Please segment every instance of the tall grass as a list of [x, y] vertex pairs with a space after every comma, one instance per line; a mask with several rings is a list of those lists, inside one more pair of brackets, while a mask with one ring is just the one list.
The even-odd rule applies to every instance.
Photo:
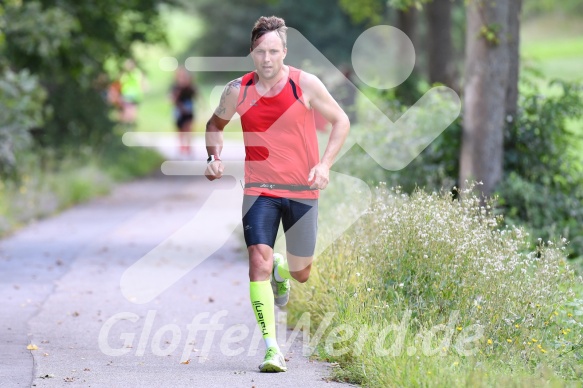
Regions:
[[303, 311], [309, 311], [318, 323], [327, 311], [336, 313], [326, 338], [319, 346], [320, 357], [340, 363], [337, 378], [371, 386], [489, 386], [502, 383], [506, 386], [524, 386], [550, 383], [564, 385], [583, 378], [583, 310], [582, 283], [568, 266], [564, 253], [565, 241], [540, 243], [535, 251], [528, 251], [528, 238], [521, 228], [499, 228], [501, 218], [480, 205], [479, 199], [467, 193], [463, 201], [452, 200], [450, 193], [434, 194], [417, 191], [410, 196], [380, 187], [369, 211], [353, 228], [317, 259], [313, 276], [307, 284], [295, 287], [289, 313], [297, 319]]

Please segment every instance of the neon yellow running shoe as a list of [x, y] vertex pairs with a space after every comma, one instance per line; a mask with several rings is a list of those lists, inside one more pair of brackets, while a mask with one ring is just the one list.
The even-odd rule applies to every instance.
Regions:
[[283, 307], [288, 303], [291, 286], [289, 278], [281, 282], [276, 281], [274, 273], [278, 265], [283, 265], [285, 261], [284, 257], [281, 254], [277, 253], [273, 257], [273, 268], [270, 281], [274, 295], [274, 301], [276, 306]]
[[287, 369], [283, 355], [279, 352], [277, 348], [273, 347], [269, 347], [266, 352], [264, 360], [259, 366], [260, 372], [265, 373], [271, 373], [286, 372]]

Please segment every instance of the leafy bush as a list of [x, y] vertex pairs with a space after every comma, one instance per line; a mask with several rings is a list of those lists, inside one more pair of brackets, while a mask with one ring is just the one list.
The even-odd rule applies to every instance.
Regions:
[[[583, 284], [566, 263], [564, 242], [541, 244], [530, 251], [527, 233], [519, 227], [501, 227], [501, 218], [488, 211], [491, 203], [481, 208], [479, 198], [466, 195], [464, 201], [452, 201], [451, 193], [440, 194], [415, 191], [412, 196], [380, 188], [369, 212], [342, 238], [316, 260], [314, 275], [307, 284], [297, 286], [290, 307], [296, 319], [304, 310], [317, 315], [317, 322], [328, 311], [335, 312], [326, 343], [320, 343], [320, 355], [342, 365], [340, 378], [370, 386], [491, 386], [502, 381], [512, 385], [529, 379], [539, 383], [583, 378], [583, 302]], [[545, 375], [541, 379], [534, 372]]]
[[[390, 186], [401, 186], [407, 192], [411, 192], [418, 187], [425, 187], [438, 190], [443, 187], [453, 187], [457, 179], [459, 168], [459, 151], [461, 144], [461, 126], [462, 120], [460, 116], [424, 149], [414, 149], [420, 153], [406, 167], [397, 171], [390, 171], [383, 168], [365, 151], [359, 147], [354, 147], [332, 167], [336, 170], [357, 177], [374, 186], [380, 182], [385, 182]], [[403, 144], [408, 140], [401, 137], [395, 141], [387, 140], [387, 130], [375, 115], [368, 114], [367, 110], [358, 106], [358, 123], [351, 128], [352, 136], [364, 136], [367, 148], [373, 150], [375, 154], [396, 156], [402, 153], [402, 149], [413, 148], [410, 144]], [[403, 115], [409, 108], [397, 100], [395, 96], [388, 92], [378, 93], [369, 92], [367, 96], [383, 112], [394, 121]], [[425, 132], [430, 133], [427, 129], [436, 126], [440, 119], [440, 109], [449, 110], [447, 99], [428, 104], [429, 110], [417, 116], [417, 122], [406, 124], [416, 131], [420, 131], [420, 138]], [[404, 134], [417, 139], [410, 132]]]
[[569, 239], [568, 254], [572, 257], [581, 256], [583, 252], [583, 194], [580, 187], [574, 187], [572, 193], [566, 193], [560, 190], [554, 189], [552, 185], [547, 185], [536, 182], [531, 182], [513, 172], [508, 174], [499, 189], [499, 197], [498, 205], [505, 215], [506, 224], [523, 224], [533, 234], [533, 240], [539, 239], [557, 239], [563, 237]]
[[14, 172], [16, 165], [16, 159], [15, 154], [25, 149], [31, 145], [30, 129], [40, 126], [43, 122], [43, 103], [46, 97], [46, 92], [39, 84], [38, 78], [32, 75], [26, 70], [15, 72], [5, 68], [0, 74], [0, 175], [5, 175]]
[[505, 132], [505, 149], [504, 170], [514, 172], [531, 182], [554, 186], [558, 190], [564, 191], [572, 188], [574, 184], [580, 183], [583, 170], [579, 159], [574, 158], [570, 147], [576, 135], [567, 130], [565, 122], [569, 119], [577, 119], [583, 117], [583, 85], [559, 81], [553, 81], [549, 83], [549, 88], [559, 89], [558, 93], [545, 96], [531, 83], [529, 85], [531, 90], [520, 95], [520, 110], [516, 120]]
[[500, 204], [509, 223], [524, 223], [532, 232], [534, 238], [548, 239], [563, 236], [568, 238], [571, 242], [569, 249], [571, 256], [583, 256], [583, 167], [579, 153], [575, 146], [577, 138], [581, 139], [581, 134], [574, 134], [567, 129], [566, 123], [568, 119], [578, 119], [583, 117], [583, 86], [579, 84], [554, 81], [550, 86], [560, 87], [559, 93], [548, 96], [541, 95], [537, 88], [533, 88], [531, 93], [521, 95], [520, 102], [521, 109], [516, 121], [506, 130], [504, 168], [506, 175], [499, 188]]

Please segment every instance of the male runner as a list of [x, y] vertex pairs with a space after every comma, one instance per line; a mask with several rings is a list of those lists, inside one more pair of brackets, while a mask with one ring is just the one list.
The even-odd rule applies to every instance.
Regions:
[[[228, 83], [223, 92], [219, 105], [206, 125], [206, 144], [209, 157], [205, 175], [210, 181], [223, 177], [224, 166], [220, 158], [223, 142], [223, 129], [236, 112], [240, 114], [245, 144], [245, 184], [243, 204], [243, 226], [249, 257], [250, 296], [253, 309], [267, 347], [266, 355], [259, 368], [263, 372], [286, 372], [285, 362], [276, 341], [274, 303], [282, 307], [289, 300], [290, 278], [302, 283], [308, 281], [316, 242], [318, 193], [328, 185], [330, 167], [343, 144], [349, 131], [349, 119], [317, 77], [282, 63], [287, 53], [285, 23], [283, 19], [273, 16], [258, 18], [251, 32], [251, 54], [256, 70]], [[333, 125], [326, 150], [320, 160], [314, 119], [314, 109]], [[282, 222], [286, 238], [287, 261], [273, 250], [280, 221]]]

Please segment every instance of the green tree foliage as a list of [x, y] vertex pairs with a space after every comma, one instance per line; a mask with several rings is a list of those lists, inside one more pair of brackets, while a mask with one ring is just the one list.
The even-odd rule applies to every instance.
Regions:
[[433, 1], [431, 0], [363, 0], [359, 1], [343, 0], [338, 0], [338, 3], [343, 10], [348, 14], [355, 23], [367, 22], [372, 25], [378, 24], [386, 21], [389, 9], [398, 10], [406, 10], [413, 7], [421, 10], [424, 4]]
[[15, 70], [27, 69], [38, 77], [48, 92], [47, 104], [52, 108], [53, 114], [41, 130], [35, 133], [35, 137], [42, 145], [61, 146], [68, 143], [74, 145], [85, 143], [97, 144], [112, 127], [107, 117], [107, 107], [100, 93], [106, 85], [104, 66], [107, 60], [119, 63], [131, 56], [131, 45], [135, 42], [154, 42], [163, 39], [163, 31], [158, 18], [158, 6], [166, 0], [132, 0], [121, 2], [114, 0], [107, 0], [96, 2], [82, 2], [71, 0], [39, 0], [26, 2], [9, 1], [4, 5], [0, 16], [2, 25], [0, 44], [0, 54], [9, 59], [6, 65]]
[[349, 0], [339, 0], [339, 5], [345, 12], [349, 14], [353, 22], [358, 23], [367, 22], [372, 25], [379, 24], [383, 19], [385, 9], [386, 1], [376, 0], [364, 0], [357, 2]]

